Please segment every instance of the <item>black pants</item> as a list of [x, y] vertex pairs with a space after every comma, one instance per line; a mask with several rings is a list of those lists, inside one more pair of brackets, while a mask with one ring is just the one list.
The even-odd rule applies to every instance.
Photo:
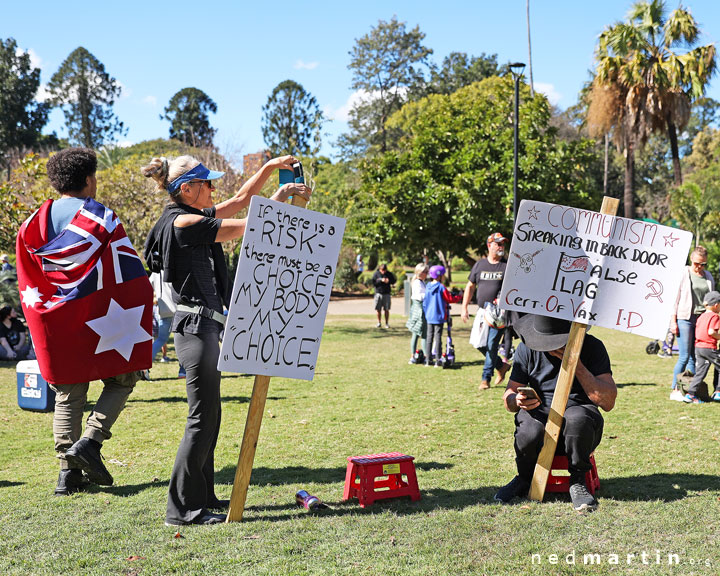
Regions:
[[186, 370], [186, 386], [188, 402], [188, 416], [184, 434], [177, 453], [170, 481], [166, 517], [167, 521], [190, 523], [207, 512], [207, 504], [216, 500], [214, 489], [214, 453], [221, 421], [220, 381], [221, 376], [217, 368], [219, 353], [219, 335], [215, 332], [207, 334], [175, 334], [175, 346], [179, 361]]
[[[593, 405], [567, 406], [556, 450], [557, 455], [567, 455], [570, 475], [576, 477], [583, 477], [585, 473], [591, 469], [590, 456], [600, 442], [602, 436], [604, 421], [597, 407]], [[545, 425], [549, 414], [549, 407], [542, 406], [529, 412], [521, 409], [515, 416], [515, 447], [518, 475], [529, 481], [532, 479], [536, 463], [544, 442]]]
[[695, 374], [688, 389], [689, 394], [697, 397], [699, 393], [704, 396], [700, 389], [711, 365], [715, 366], [714, 386], [716, 391], [720, 391], [720, 385], [718, 382], [718, 370], [720, 370], [720, 351], [712, 349], [699, 347], [695, 347], [695, 355], [696, 359]]
[[426, 359], [426, 363], [430, 364], [434, 348], [438, 349], [434, 356], [434, 361], [439, 362], [442, 355], [442, 342], [443, 324], [432, 324], [428, 323], [427, 328], [426, 351], [425, 350]]

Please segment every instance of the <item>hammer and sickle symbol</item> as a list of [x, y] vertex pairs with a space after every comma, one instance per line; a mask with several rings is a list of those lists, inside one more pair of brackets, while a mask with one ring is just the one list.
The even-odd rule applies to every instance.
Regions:
[[657, 298], [660, 303], [664, 302], [661, 297], [664, 290], [662, 283], [658, 279], [653, 279], [645, 285], [651, 290], [651, 293], [647, 294], [645, 298], [646, 300], [652, 297]]

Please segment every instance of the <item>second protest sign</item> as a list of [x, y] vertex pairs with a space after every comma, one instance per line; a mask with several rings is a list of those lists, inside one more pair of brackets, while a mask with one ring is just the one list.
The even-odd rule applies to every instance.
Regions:
[[345, 224], [343, 219], [255, 196], [251, 201], [238, 269], [232, 294], [218, 368], [225, 371], [312, 380], [315, 367]]

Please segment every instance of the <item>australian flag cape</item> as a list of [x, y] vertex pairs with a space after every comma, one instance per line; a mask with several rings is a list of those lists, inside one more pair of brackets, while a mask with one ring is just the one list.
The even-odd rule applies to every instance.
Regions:
[[141, 261], [116, 214], [92, 198], [87, 198], [69, 225], [48, 242], [47, 235], [52, 200], [48, 200], [21, 225], [16, 242], [18, 284], [24, 314], [33, 340], [41, 374], [45, 380], [56, 385], [87, 382], [151, 367], [153, 291]]

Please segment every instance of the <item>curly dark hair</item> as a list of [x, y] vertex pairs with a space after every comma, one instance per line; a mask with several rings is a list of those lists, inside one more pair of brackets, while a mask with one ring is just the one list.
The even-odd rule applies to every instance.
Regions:
[[86, 148], [69, 148], [60, 151], [50, 158], [47, 164], [47, 172], [51, 185], [60, 193], [80, 192], [86, 185], [86, 178], [95, 174], [97, 170], [97, 157], [93, 150]]

